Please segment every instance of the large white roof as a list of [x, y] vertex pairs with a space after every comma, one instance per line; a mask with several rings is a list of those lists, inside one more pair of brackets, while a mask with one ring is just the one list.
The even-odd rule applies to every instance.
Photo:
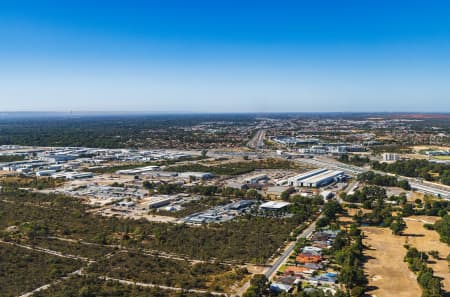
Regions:
[[286, 207], [287, 206], [291, 204], [289, 202], [279, 201], [270, 201], [265, 203], [264, 203], [259, 206], [262, 208], [279, 209]]
[[338, 176], [344, 174], [344, 172], [340, 170], [329, 170], [327, 171], [322, 173], [311, 177], [303, 180], [302, 182], [305, 183], [316, 183], [329, 178]]
[[300, 174], [295, 176], [288, 179], [290, 181], [297, 182], [317, 175], [327, 171], [327, 169], [325, 168], [319, 168], [321, 169], [317, 169], [306, 172]]

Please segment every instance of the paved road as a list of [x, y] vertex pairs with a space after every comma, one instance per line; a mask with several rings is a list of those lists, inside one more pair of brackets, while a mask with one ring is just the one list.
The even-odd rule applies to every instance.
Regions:
[[264, 141], [266, 132], [264, 129], [260, 129], [255, 135], [248, 143], [248, 146], [256, 149], [261, 148], [264, 146]]
[[[284, 264], [293, 251], [295, 247], [296, 242], [291, 242], [281, 255], [265, 273], [265, 276], [269, 279], [271, 279], [282, 265]], [[306, 228], [302, 233], [297, 236], [297, 240], [296, 241], [301, 238], [305, 238], [311, 234], [315, 229], [317, 220], [321, 217], [317, 219]]]
[[438, 187], [434, 186], [430, 186], [426, 184], [420, 182], [414, 181], [410, 181], [409, 179], [409, 182], [412, 188], [419, 191], [430, 194], [437, 195], [438, 195], [447, 200], [450, 200], [450, 191], [444, 190]]

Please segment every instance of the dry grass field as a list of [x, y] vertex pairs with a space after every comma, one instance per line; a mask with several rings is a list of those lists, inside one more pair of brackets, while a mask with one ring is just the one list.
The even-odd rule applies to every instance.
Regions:
[[450, 253], [450, 247], [446, 244], [440, 241], [438, 233], [432, 230], [428, 230], [423, 227], [423, 223], [433, 223], [438, 219], [437, 217], [419, 216], [405, 218], [407, 229], [403, 232], [408, 239], [408, 243], [412, 246], [416, 247], [418, 250], [428, 252], [434, 250], [439, 252], [439, 260], [430, 257], [431, 263], [427, 265], [432, 268], [436, 275], [443, 279], [442, 283], [446, 292], [450, 292], [450, 281], [449, 264], [446, 260], [447, 255]]
[[393, 296], [400, 297], [421, 297], [421, 290], [416, 280], [416, 276], [409, 269], [407, 265], [403, 260], [407, 250], [403, 247], [406, 237], [394, 236], [389, 228], [367, 227], [361, 227], [365, 235], [364, 244], [370, 248], [364, 251], [368, 259], [364, 266], [364, 270], [368, 277], [369, 285], [373, 289], [368, 292], [369, 296], [378, 297], [389, 297]]

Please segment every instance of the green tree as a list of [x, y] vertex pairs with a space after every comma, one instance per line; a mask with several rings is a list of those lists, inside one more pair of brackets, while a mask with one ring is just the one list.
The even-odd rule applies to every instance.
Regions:
[[267, 286], [268, 280], [264, 274], [258, 274], [254, 275], [250, 282], [250, 286], [247, 290], [243, 295], [243, 297], [258, 297], [263, 296], [264, 292], [267, 290]]
[[390, 226], [390, 230], [391, 229], [393, 234], [398, 235], [402, 234], [402, 233], [406, 228], [406, 224], [402, 218], [403, 217], [396, 217]]
[[441, 220], [437, 221], [434, 226], [436, 231], [440, 234], [440, 238], [442, 242], [444, 242], [448, 244], [450, 244], [450, 216], [448, 215], [444, 215]]
[[415, 214], [414, 207], [412, 204], [408, 203], [404, 204], [404, 205], [402, 209], [402, 216], [407, 217]]

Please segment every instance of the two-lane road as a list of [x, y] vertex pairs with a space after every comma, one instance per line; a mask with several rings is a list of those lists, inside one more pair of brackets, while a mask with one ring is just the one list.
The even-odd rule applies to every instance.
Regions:
[[265, 276], [270, 280], [275, 274], [278, 270], [286, 261], [293, 251], [295, 247], [297, 241], [298, 239], [307, 237], [314, 231], [316, 227], [316, 223], [320, 216], [316, 220], [309, 225], [302, 233], [297, 236], [297, 240], [293, 242], [289, 243], [285, 250], [283, 252], [272, 265], [265, 273]]

